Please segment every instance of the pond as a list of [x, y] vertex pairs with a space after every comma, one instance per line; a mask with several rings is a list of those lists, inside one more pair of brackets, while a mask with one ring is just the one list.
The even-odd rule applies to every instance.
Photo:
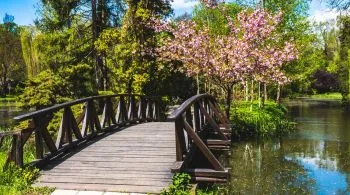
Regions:
[[229, 194], [320, 194], [350, 194], [350, 110], [342, 108], [340, 103], [328, 101], [329, 102], [300, 100], [287, 102], [289, 110], [289, 115], [298, 123], [297, 130], [289, 135], [275, 140], [263, 141], [255, 141], [235, 143], [233, 147], [230, 162], [232, 169], [232, 177], [231, 182], [227, 189]]
[[13, 119], [13, 118], [21, 113], [19, 108], [17, 107], [15, 102], [9, 101], [2, 101], [4, 102], [0, 102], [0, 129], [8, 127], [10, 124], [14, 122]]

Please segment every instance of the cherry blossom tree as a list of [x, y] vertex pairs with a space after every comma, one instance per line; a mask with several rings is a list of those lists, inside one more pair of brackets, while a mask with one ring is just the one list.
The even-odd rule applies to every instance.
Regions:
[[[231, 102], [232, 90], [234, 85], [247, 80], [263, 82], [273, 82], [282, 85], [289, 81], [281, 69], [284, 63], [294, 60], [297, 56], [297, 52], [292, 42], [279, 43], [279, 35], [274, 32], [281, 19], [282, 13], [273, 15], [261, 9], [256, 10], [244, 10], [234, 19], [227, 15], [229, 33], [225, 35], [210, 35], [208, 27], [200, 28], [191, 20], [181, 21], [175, 24], [170, 22], [163, 22], [155, 20], [153, 25], [158, 32], [167, 32], [171, 35], [164, 39], [157, 51], [157, 54], [161, 59], [170, 61], [175, 60], [180, 61], [184, 64], [181, 70], [190, 76], [202, 75], [211, 79], [226, 92], [226, 113], [229, 117]], [[203, 2], [208, 8], [219, 8], [217, 2], [209, 0]]]

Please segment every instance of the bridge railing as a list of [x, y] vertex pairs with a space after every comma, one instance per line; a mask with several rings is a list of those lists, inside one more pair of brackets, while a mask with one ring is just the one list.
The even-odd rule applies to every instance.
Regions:
[[[151, 121], [159, 121], [159, 99], [155, 97], [149, 97], [141, 95], [125, 94], [115, 94], [117, 95], [95, 96], [81, 99], [57, 105], [13, 118], [18, 122], [28, 121], [28, 126], [21, 130], [8, 132], [0, 132], [0, 149], [6, 137], [12, 139], [10, 146], [10, 151], [5, 165], [12, 162], [19, 166], [23, 166], [23, 162], [24, 146], [32, 135], [35, 139], [31, 139], [34, 143], [36, 160], [34, 163], [38, 166], [44, 165], [48, 161], [56, 157], [65, 153], [70, 149], [83, 143], [90, 139], [105, 133], [111, 130], [130, 124]], [[59, 128], [54, 132], [49, 132], [47, 127], [60, 120]]]
[[[229, 173], [220, 162], [215, 154], [223, 150], [229, 150], [231, 141], [230, 140], [231, 126], [229, 121], [220, 109], [215, 98], [206, 94], [200, 94], [192, 97], [185, 102], [168, 116], [168, 121], [175, 121], [176, 147], [176, 156], [177, 162], [174, 167], [173, 172], [186, 172], [192, 175], [192, 177], [195, 181], [216, 182], [226, 182], [229, 176]], [[198, 159], [204, 159], [205, 162]]]

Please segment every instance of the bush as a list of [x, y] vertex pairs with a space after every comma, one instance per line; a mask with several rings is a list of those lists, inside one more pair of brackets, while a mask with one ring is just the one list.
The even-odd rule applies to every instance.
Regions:
[[171, 185], [160, 193], [162, 195], [186, 195], [190, 194], [190, 182], [191, 178], [188, 174], [182, 173], [178, 173], [173, 176], [173, 181]]
[[7, 156], [5, 152], [0, 152], [0, 190], [1, 194], [50, 194], [53, 190], [49, 188], [37, 188], [31, 187], [31, 185], [39, 175], [39, 170], [33, 167], [29, 167], [21, 168], [16, 166], [12, 163], [8, 164], [5, 168], [4, 166]]
[[294, 129], [294, 123], [290, 122], [286, 117], [287, 109], [283, 105], [277, 104], [273, 102], [265, 102], [264, 107], [259, 108], [257, 101], [252, 104], [249, 102], [239, 102], [231, 109], [231, 114], [232, 124], [234, 125], [233, 132], [233, 136], [238, 139], [242, 138], [251, 137], [267, 137], [279, 135], [289, 132]]

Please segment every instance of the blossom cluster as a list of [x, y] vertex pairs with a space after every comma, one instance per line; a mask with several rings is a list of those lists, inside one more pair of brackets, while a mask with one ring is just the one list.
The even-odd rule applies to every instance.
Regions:
[[[294, 44], [290, 42], [286, 42], [280, 46], [278, 37], [274, 32], [277, 26], [281, 22], [282, 12], [273, 15], [261, 9], [258, 9], [252, 12], [245, 10], [238, 14], [236, 21], [227, 16], [230, 33], [226, 35], [221, 35], [213, 36], [209, 34], [209, 29], [204, 27], [199, 29], [193, 21], [188, 20], [177, 22], [175, 25], [168, 22], [153, 21], [154, 28], [159, 32], [166, 31], [172, 35], [165, 40], [157, 50], [158, 55], [165, 60], [177, 60], [183, 62], [183, 71], [190, 76], [202, 74], [208, 77], [215, 77], [225, 82], [234, 82], [243, 81], [247, 79], [252, 79], [263, 82], [275, 82], [283, 85], [289, 81], [282, 70], [283, 64], [296, 59], [298, 53]], [[209, 0], [204, 2], [209, 6], [215, 6], [214, 1]]]

